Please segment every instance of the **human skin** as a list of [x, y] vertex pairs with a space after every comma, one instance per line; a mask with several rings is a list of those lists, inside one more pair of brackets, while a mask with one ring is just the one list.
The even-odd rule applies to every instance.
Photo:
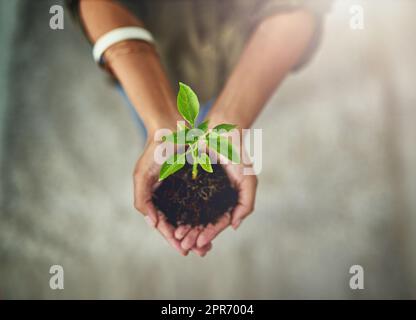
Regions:
[[[148, 138], [145, 148], [136, 165], [134, 172], [134, 201], [136, 209], [144, 215], [147, 222], [158, 230], [173, 247], [184, 256], [191, 250], [202, 257], [212, 248], [212, 240], [222, 231], [231, 225], [234, 229], [238, 228], [243, 220], [253, 211], [257, 184], [256, 175], [246, 176], [242, 174], [242, 165], [226, 165], [225, 169], [232, 183], [239, 191], [239, 203], [233, 211], [224, 215], [215, 225], [209, 225], [204, 228], [193, 228], [182, 226], [175, 228], [167, 223], [163, 215], [157, 211], [151, 200], [152, 192], [157, 185], [160, 166], [154, 162], [153, 153], [157, 145], [153, 138], [156, 130], [167, 128], [176, 131], [176, 122], [181, 119], [176, 107], [176, 99], [156, 51], [152, 45], [142, 41], [124, 41], [111, 46], [104, 54], [107, 68], [113, 73], [120, 82], [143, 121], [148, 133]], [[234, 123], [240, 128], [250, 128], [257, 116], [280, 83], [299, 61], [305, 52], [313, 36], [316, 25], [314, 15], [307, 11], [300, 9], [285, 13], [277, 14], [266, 19], [259, 24], [251, 36], [236, 65], [208, 116], [211, 126], [222, 123]], [[115, 1], [109, 0], [81, 0], [80, 5], [81, 18], [90, 40], [94, 43], [99, 37], [115, 28], [126, 26], [145, 26], [133, 14]]]
[[[298, 10], [287, 13], [271, 16], [260, 23], [246, 45], [234, 69], [210, 112], [207, 116], [212, 127], [221, 123], [230, 123], [235, 124], [240, 128], [250, 128], [270, 97], [282, 81], [299, 62], [310, 44], [317, 25], [315, 15], [305, 10]], [[233, 168], [227, 167], [227, 171], [231, 180], [236, 186], [239, 193], [239, 199], [238, 204], [230, 216], [225, 216], [214, 226], [210, 226], [199, 233], [197, 240], [197, 246], [202, 247], [211, 241], [223, 230], [230, 225], [236, 230], [244, 219], [254, 210], [255, 196], [257, 184], [257, 178], [253, 175], [242, 175], [242, 165]], [[181, 241], [187, 241], [186, 237]]]

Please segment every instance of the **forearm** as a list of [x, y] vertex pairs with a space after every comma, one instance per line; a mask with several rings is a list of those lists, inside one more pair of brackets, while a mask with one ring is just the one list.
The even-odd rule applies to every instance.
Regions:
[[[150, 137], [158, 128], [175, 128], [175, 123], [179, 116], [176, 110], [174, 95], [154, 47], [150, 44], [140, 41], [125, 41], [111, 46], [104, 54], [105, 62], [120, 82], [144, 122]], [[84, 27], [90, 39], [94, 43], [102, 35], [116, 28], [127, 26], [143, 26], [142, 22], [117, 2], [108, 0], [80, 0], [80, 12]]]
[[155, 130], [162, 128], [167, 128], [176, 130], [176, 121], [181, 118], [176, 108], [176, 100], [168, 80], [161, 65], [159, 58], [154, 48], [148, 44], [136, 41], [123, 44], [129, 46], [127, 49], [133, 51], [127, 55], [122, 52], [126, 48], [122, 48], [122, 44], [110, 48], [106, 54], [108, 58], [107, 63], [120, 82], [137, 111], [140, 115], [151, 138]]
[[238, 62], [216, 102], [209, 116], [212, 126], [218, 122], [227, 122], [236, 124], [241, 128], [249, 128], [252, 124], [276, 88], [290, 71], [299, 61], [311, 41], [316, 25], [315, 17], [307, 11], [300, 10], [285, 14], [281, 14], [268, 18], [259, 25], [248, 42]]

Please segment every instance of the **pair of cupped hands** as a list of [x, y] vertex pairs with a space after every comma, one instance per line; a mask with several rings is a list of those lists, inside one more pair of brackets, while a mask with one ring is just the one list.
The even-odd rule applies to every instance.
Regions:
[[212, 241], [224, 230], [230, 226], [235, 230], [239, 227], [244, 219], [254, 210], [254, 206], [257, 183], [257, 179], [255, 175], [244, 175], [244, 164], [222, 164], [232, 185], [238, 191], [238, 202], [234, 209], [230, 212], [225, 212], [215, 224], [209, 224], [204, 227], [200, 226], [194, 227], [187, 225], [181, 225], [176, 228], [168, 222], [162, 212], [158, 211], [152, 201], [152, 195], [154, 191], [159, 185], [159, 173], [161, 165], [157, 164], [154, 159], [154, 153], [156, 148], [160, 142], [154, 141], [150, 135], [143, 153], [137, 162], [133, 175], [134, 181], [134, 205], [137, 210], [143, 214], [147, 223], [152, 227], [158, 230], [171, 246], [185, 257], [191, 251], [202, 257], [206, 255], [212, 248]]

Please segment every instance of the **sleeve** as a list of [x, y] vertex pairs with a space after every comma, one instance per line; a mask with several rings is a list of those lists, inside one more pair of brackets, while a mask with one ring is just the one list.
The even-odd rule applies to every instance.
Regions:
[[317, 19], [317, 27], [308, 48], [298, 64], [294, 67], [293, 71], [299, 70], [309, 62], [318, 48], [322, 38], [324, 17], [326, 13], [330, 11], [333, 0], [267, 0], [259, 3], [253, 16], [252, 25], [255, 26], [266, 18], [279, 13], [295, 10], [301, 8], [305, 8], [314, 14]]

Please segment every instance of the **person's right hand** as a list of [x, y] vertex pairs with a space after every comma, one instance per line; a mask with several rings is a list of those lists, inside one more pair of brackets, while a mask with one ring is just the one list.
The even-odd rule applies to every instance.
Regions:
[[178, 228], [175, 234], [176, 238], [181, 241], [181, 246], [186, 249], [191, 247], [204, 248], [208, 245], [224, 230], [231, 225], [235, 231], [240, 226], [242, 222], [254, 209], [255, 197], [257, 185], [257, 177], [254, 175], [249, 175], [247, 176], [242, 174], [243, 166], [241, 165], [225, 165], [224, 167], [231, 182], [233, 187], [238, 191], [238, 201], [237, 205], [231, 212], [227, 212], [214, 224], [209, 224], [203, 228], [192, 228], [184, 226]]
[[151, 226], [157, 229], [173, 248], [174, 248], [184, 256], [188, 254], [190, 250], [200, 256], [204, 256], [212, 247], [211, 241], [201, 247], [192, 246], [188, 248], [183, 248], [180, 241], [175, 236], [175, 231], [183, 229], [179, 226], [176, 230], [174, 226], [167, 222], [166, 217], [159, 211], [155, 207], [152, 201], [152, 196], [153, 192], [159, 185], [158, 179], [161, 165], [157, 164], [154, 159], [154, 153], [156, 148], [159, 143], [154, 141], [149, 140], [146, 144], [144, 152], [139, 159], [136, 164], [133, 177], [134, 179], [134, 205], [136, 209], [144, 215], [147, 223]]
[[[204, 227], [198, 227], [182, 226], [177, 229], [175, 233], [176, 239], [181, 241], [181, 245], [183, 249], [188, 249], [193, 247], [200, 248], [204, 248], [208, 245], [224, 230], [231, 225], [235, 231], [246, 217], [253, 212], [255, 203], [255, 198], [257, 186], [257, 178], [252, 167], [252, 162], [235, 164], [229, 163], [220, 154], [220, 158], [223, 158], [222, 165], [230, 181], [232, 186], [238, 193], [238, 202], [234, 209], [230, 212], [225, 212], [215, 224], [211, 223]], [[249, 160], [247, 153], [243, 147], [241, 151], [242, 158]], [[211, 157], [214, 158], [218, 156], [216, 153], [211, 153]]]

